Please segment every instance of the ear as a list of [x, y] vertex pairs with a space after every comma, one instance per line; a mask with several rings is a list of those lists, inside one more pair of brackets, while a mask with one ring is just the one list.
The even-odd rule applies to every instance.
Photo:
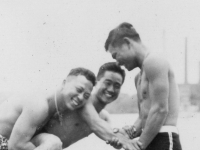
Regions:
[[64, 79], [62, 84], [65, 85], [66, 81], [65, 79]]
[[131, 43], [130, 39], [131, 40], [130, 38], [126, 37], [123, 38], [123, 39], [125, 43], [129, 45]]
[[127, 37], [125, 37], [123, 38], [124, 42], [125, 44], [126, 42], [126, 44], [130, 50], [131, 39]]

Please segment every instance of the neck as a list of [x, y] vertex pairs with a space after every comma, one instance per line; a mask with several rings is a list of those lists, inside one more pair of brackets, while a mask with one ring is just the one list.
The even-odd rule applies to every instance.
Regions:
[[56, 106], [57, 104], [57, 108], [59, 112], [61, 112], [65, 111], [66, 107], [64, 102], [64, 98], [62, 96], [59, 91], [56, 91], [54, 94], [53, 98], [55, 103]]
[[149, 52], [145, 46], [141, 43], [136, 43], [135, 45], [134, 43], [134, 47], [136, 56], [137, 65], [141, 70], [144, 62], [144, 61], [148, 55], [149, 53]]
[[92, 101], [94, 106], [97, 111], [98, 112], [99, 112], [103, 109], [105, 108], [106, 104], [101, 101], [101, 99], [100, 99], [95, 95], [97, 94], [93, 94], [91, 97]]

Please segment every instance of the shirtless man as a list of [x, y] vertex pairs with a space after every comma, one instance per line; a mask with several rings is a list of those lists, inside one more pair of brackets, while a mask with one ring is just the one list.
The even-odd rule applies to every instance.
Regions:
[[[99, 118], [96, 114], [99, 114], [100, 118], [106, 122], [110, 122], [110, 120], [108, 116], [108, 114], [104, 109], [106, 105], [112, 102], [117, 99], [118, 95], [119, 95], [120, 89], [124, 81], [125, 76], [125, 72], [117, 65], [113, 62], [109, 63], [107, 63], [101, 66], [98, 73], [97, 78], [97, 82], [89, 101], [87, 103], [84, 107], [89, 104], [89, 109], [92, 106], [95, 110], [94, 114], [96, 118]], [[45, 127], [44, 127], [42, 132], [49, 133], [55, 135], [60, 138], [63, 144], [63, 148], [65, 148], [76, 142], [81, 139], [89, 135], [93, 132], [95, 133], [98, 131], [96, 131], [92, 128], [90, 128], [90, 123], [88, 124], [83, 115], [80, 115], [80, 111], [82, 113], [83, 111], [81, 107], [80, 110], [74, 111], [70, 113], [66, 110], [63, 114], [63, 119], [62, 123], [60, 122], [59, 121], [57, 117], [54, 118], [49, 121]], [[42, 133], [37, 136], [32, 140], [34, 140], [36, 145], [40, 145], [42, 146], [51, 148], [54, 147], [55, 142], [53, 143], [46, 143], [49, 141], [47, 135], [49, 134], [44, 134]], [[91, 120], [95, 125], [95, 121], [93, 118], [92, 120]], [[106, 131], [105, 131], [104, 135], [107, 135]], [[104, 138], [101, 139], [105, 140]], [[130, 147], [127, 148], [131, 149]], [[93, 117], [88, 117], [91, 118]], [[111, 131], [112, 133], [112, 128]]]
[[94, 85], [95, 85], [95, 75], [90, 71], [86, 69], [82, 68], [78, 68], [70, 70], [71, 71], [64, 81], [59, 89], [50, 95], [46, 97], [41, 97], [34, 95], [28, 99], [22, 99], [16, 98], [11, 100], [7, 100], [3, 102], [0, 106], [0, 150], [41, 150], [40, 147], [36, 147], [31, 140], [37, 129], [41, 128], [57, 111], [62, 112], [66, 110], [73, 111], [83, 106], [89, 98]]
[[[123, 128], [128, 133], [130, 138], [134, 138], [139, 136], [139, 138], [133, 140], [133, 146], [139, 147], [143, 150], [169, 150], [181, 150], [181, 145], [180, 143], [178, 130], [176, 126], [178, 117], [179, 107], [179, 92], [178, 87], [175, 80], [175, 76], [171, 66], [166, 59], [150, 52], [142, 43], [139, 35], [130, 23], [122, 23], [117, 27], [110, 32], [105, 44], [105, 48], [112, 56], [116, 60], [119, 65], [123, 65], [129, 71], [133, 70], [134, 68], [139, 67], [141, 71], [136, 78], [136, 84], [138, 100], [139, 112], [139, 117], [136, 121], [133, 126]], [[142, 145], [138, 144], [138, 141], [142, 143]]]

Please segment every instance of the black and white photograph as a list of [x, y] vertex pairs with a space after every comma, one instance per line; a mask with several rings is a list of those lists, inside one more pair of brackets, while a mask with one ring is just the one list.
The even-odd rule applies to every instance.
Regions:
[[0, 0], [0, 150], [79, 150], [83, 149], [92, 150], [113, 150], [117, 149], [126, 150], [199, 150], [200, 144], [200, 26], [200, 2], [196, 0], [106, 0], [25, 0]]

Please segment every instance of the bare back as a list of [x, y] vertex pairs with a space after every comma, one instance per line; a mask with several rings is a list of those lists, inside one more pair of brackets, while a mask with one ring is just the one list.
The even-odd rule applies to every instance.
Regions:
[[[174, 73], [171, 67], [172, 66], [168, 66], [167, 71], [167, 75], [169, 88], [167, 100], [168, 110], [168, 114], [165, 120], [163, 125], [167, 125], [176, 126], [178, 116], [179, 106], [179, 92], [178, 87], [176, 83]], [[151, 106], [152, 101], [149, 95], [150, 90], [149, 83], [150, 82], [146, 73], [145, 70], [142, 70], [138, 75], [136, 82], [137, 93], [139, 106], [140, 112], [140, 117], [142, 121], [142, 126], [144, 129], [146, 122], [146, 120], [148, 116]], [[144, 61], [144, 66], [145, 64], [145, 62]], [[148, 56], [151, 57], [151, 56], [152, 55]], [[150, 63], [148, 62], [146, 62], [146, 63]], [[146, 61], [148, 61], [147, 59]]]
[[9, 139], [11, 132], [16, 121], [20, 115], [22, 111], [23, 107], [23, 102], [21, 100], [17, 99], [15, 100], [5, 100], [0, 106], [0, 134], [5, 137]]
[[[49, 105], [47, 99], [43, 97], [38, 98], [34, 97], [36, 96], [27, 98], [26, 96], [22, 96], [18, 97], [13, 97], [10, 99], [4, 101], [0, 106], [0, 134], [8, 139], [10, 139], [11, 134], [14, 129], [17, 131], [24, 128], [23, 127], [27, 124], [29, 124], [28, 120], [27, 122], [28, 116], [33, 121], [37, 118], [41, 118], [40, 121], [36, 121], [38, 122], [38, 125], [35, 121], [34, 126], [35, 124], [36, 128], [40, 126], [44, 121], [45, 123], [45, 118], [47, 118], [49, 114]], [[42, 112], [39, 116], [32, 118], [31, 116], [34, 111]], [[16, 126], [16, 122], [17, 123], [20, 118], [20, 122], [24, 122], [24, 126]], [[24, 114], [23, 117], [21, 117], [24, 112], [27, 114], [25, 118]], [[27, 134], [29, 134], [31, 129], [29, 130], [27, 130]], [[34, 133], [33, 131], [32, 135], [32, 137]]]

